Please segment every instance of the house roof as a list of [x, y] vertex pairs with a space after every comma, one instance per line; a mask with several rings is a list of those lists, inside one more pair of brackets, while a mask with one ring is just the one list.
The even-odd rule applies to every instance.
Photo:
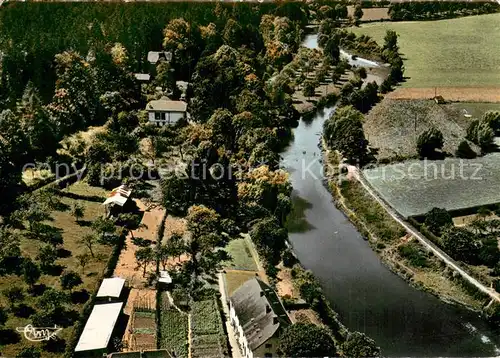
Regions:
[[139, 73], [135, 73], [134, 75], [137, 80], [142, 81], [149, 81], [151, 76], [150, 75], [150, 74]]
[[180, 101], [176, 101], [168, 100], [163, 98], [159, 100], [154, 100], [149, 102], [146, 107], [147, 110], [158, 111], [181, 112], [186, 112], [187, 106], [186, 102]]
[[167, 271], [163, 271], [163, 270], [158, 273], [160, 273], [160, 277], [158, 281], [164, 283], [168, 284], [172, 283], [172, 279], [170, 275], [169, 275]]
[[121, 311], [123, 303], [119, 302], [120, 303], [99, 304], [95, 305], [86, 323], [75, 350], [77, 352], [104, 349], [107, 347], [114, 328]]
[[[290, 320], [287, 313], [277, 295], [273, 289], [261, 280], [254, 278], [245, 283], [233, 293], [230, 299], [251, 350], [255, 350], [275, 334], [278, 330], [291, 324]], [[275, 324], [275, 318], [277, 319]]]
[[150, 63], [155, 64], [156, 64], [159, 59], [160, 55], [164, 53], [163, 52], [153, 51], [149, 51], [147, 57], [147, 59]]
[[109, 196], [102, 205], [106, 205], [113, 204], [117, 205], [122, 206], [126, 203], [132, 192], [131, 188], [130, 190], [126, 185], [122, 185], [112, 190]]
[[105, 278], [102, 282], [99, 289], [96, 297], [112, 297], [116, 298], [120, 297], [123, 288], [125, 283], [125, 279], [118, 277], [112, 278]]

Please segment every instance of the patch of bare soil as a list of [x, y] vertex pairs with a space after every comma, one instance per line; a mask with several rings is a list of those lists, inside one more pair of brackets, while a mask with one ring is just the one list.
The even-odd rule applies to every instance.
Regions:
[[[132, 288], [130, 292], [124, 308], [124, 314], [129, 316], [127, 327], [123, 336], [124, 348], [125, 351], [132, 351], [136, 349], [137, 343], [149, 345], [150, 338], [146, 338], [146, 342], [135, 334], [134, 333], [134, 328], [144, 327], [139, 319], [139, 326], [137, 326], [137, 319], [132, 319], [132, 314], [134, 307], [151, 307], [154, 309], [156, 306], [156, 291], [149, 289], [140, 289]], [[141, 349], [150, 349], [145, 347]]]
[[[372, 21], [389, 20], [390, 18], [389, 14], [388, 13], [389, 8], [385, 7], [375, 7], [373, 8], [363, 8], [363, 15], [361, 19], [362, 22], [367, 21]], [[353, 16], [354, 14], [354, 6], [348, 6], [348, 15]]]
[[[155, 271], [156, 267], [154, 263], [149, 264], [146, 269], [146, 275], [143, 277], [143, 268], [139, 268], [135, 256], [135, 252], [140, 248], [133, 243], [131, 234], [128, 234], [126, 240], [126, 244], [120, 255], [117, 265], [114, 272], [114, 276], [125, 278], [129, 286], [133, 288], [144, 288], [146, 281], [147, 273]], [[164, 209], [157, 207], [147, 211], [145, 211], [141, 222], [145, 227], [133, 231], [133, 237], [139, 237], [150, 240], [153, 242], [157, 239], [157, 232], [164, 214]], [[136, 200], [137, 205], [141, 211], [146, 210], [146, 205], [139, 200]]]
[[310, 309], [299, 309], [301, 310], [297, 310], [289, 311], [289, 315], [292, 321], [292, 323], [303, 323], [307, 324], [308, 323], [313, 324], [319, 326], [323, 326], [323, 325], [318, 315], [314, 310]]
[[292, 279], [291, 274], [291, 269], [284, 267], [281, 264], [279, 267], [279, 272], [277, 276], [278, 282], [276, 285], [277, 290], [280, 297], [300, 298], [300, 294], [294, 288]]
[[446, 101], [463, 102], [489, 102], [493, 103], [500, 102], [500, 88], [476, 88], [472, 87], [468, 88], [464, 87], [440, 87], [438, 88], [398, 88], [394, 91], [386, 95], [386, 98], [395, 99], [432, 99], [436, 95], [443, 96]]

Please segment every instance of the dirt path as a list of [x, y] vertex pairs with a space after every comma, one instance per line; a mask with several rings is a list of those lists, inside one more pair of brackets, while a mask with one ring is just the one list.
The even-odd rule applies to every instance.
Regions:
[[[132, 235], [129, 234], [126, 239], [126, 246], [121, 252], [114, 274], [115, 277], [120, 277], [125, 278], [130, 288], [142, 288], [145, 286], [147, 274], [143, 278], [143, 268], [138, 268], [134, 253], [140, 248], [132, 242]], [[133, 236], [155, 241], [158, 229], [165, 212], [164, 209], [158, 207], [150, 210], [151, 211], [146, 211], [146, 205], [139, 200], [136, 200], [137, 205], [141, 211], [145, 211], [141, 223], [143, 223], [146, 227], [133, 231]], [[146, 272], [154, 272], [156, 268], [156, 264], [152, 263], [146, 268]]]
[[476, 88], [472, 87], [468, 88], [462, 87], [441, 87], [437, 88], [398, 88], [394, 91], [386, 95], [387, 98], [396, 99], [433, 99], [435, 95], [442, 96], [447, 101], [470, 102], [489, 102], [493, 103], [500, 102], [500, 87], [494, 88]]

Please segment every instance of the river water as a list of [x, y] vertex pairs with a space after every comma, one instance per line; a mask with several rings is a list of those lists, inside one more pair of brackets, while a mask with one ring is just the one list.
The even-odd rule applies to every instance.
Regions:
[[[283, 154], [282, 166], [289, 172], [295, 195], [307, 201], [311, 206], [304, 212], [310, 229], [302, 233], [290, 233], [289, 237], [295, 252], [305, 268], [310, 269], [320, 281], [326, 295], [333, 307], [340, 315], [341, 320], [349, 329], [363, 332], [377, 341], [386, 356], [500, 356], [500, 336], [493, 331], [478, 314], [459, 307], [446, 304], [433, 296], [413, 288], [383, 265], [378, 257], [344, 215], [333, 204], [331, 195], [323, 185], [321, 154], [318, 145], [324, 121], [334, 111], [333, 107], [320, 112], [310, 121], [302, 121], [294, 131], [294, 140]], [[311, 47], [317, 46], [316, 35], [308, 35], [303, 45]]]

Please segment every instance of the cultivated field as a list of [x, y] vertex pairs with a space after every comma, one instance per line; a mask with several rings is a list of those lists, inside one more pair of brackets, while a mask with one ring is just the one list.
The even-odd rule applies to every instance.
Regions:
[[405, 64], [406, 69], [405, 74], [409, 79], [402, 87], [500, 87], [500, 36], [497, 36], [500, 28], [500, 13], [487, 15], [473, 16], [450, 20], [415, 22], [388, 22], [367, 24], [352, 30], [358, 34], [367, 34], [373, 37], [382, 45], [386, 29], [393, 29], [400, 35], [398, 40], [401, 52], [406, 59]]
[[387, 94], [385, 98], [396, 99], [432, 99], [436, 94], [444, 98], [449, 101], [454, 101], [479, 102], [500, 103], [500, 88], [490, 87], [445, 87], [421, 88], [397, 87], [394, 91]]
[[412, 160], [400, 163], [364, 170], [364, 174], [369, 182], [379, 193], [388, 202], [400, 213], [404, 216], [410, 216], [424, 214], [434, 207], [439, 207], [451, 210], [473, 207], [496, 203], [500, 203], [500, 192], [497, 187], [500, 182], [500, 153], [493, 153], [482, 157], [469, 160], [452, 158], [436, 161], [425, 161]]
[[224, 331], [221, 317], [217, 303], [215, 298], [213, 299], [193, 303], [191, 318], [192, 340], [191, 347], [191, 358], [222, 358], [227, 356], [228, 352], [227, 342]]
[[[374, 107], [365, 118], [364, 129], [371, 147], [378, 149], [377, 159], [404, 158], [417, 156], [416, 144], [418, 136], [425, 130], [432, 126], [440, 130], [443, 134], [445, 141], [443, 150], [453, 156], [459, 144], [465, 137], [467, 127], [472, 119], [465, 117], [462, 111], [466, 107], [455, 104], [438, 105], [432, 100], [394, 100], [386, 98]], [[483, 112], [476, 106], [470, 104], [468, 111], [481, 116]], [[483, 106], [484, 109], [494, 109], [494, 106]], [[469, 144], [474, 147], [473, 143]]]
[[[374, 8], [376, 7], [372, 8], [363, 8], [363, 15], [361, 19], [362, 22], [386, 20], [390, 20], [390, 18], [388, 12], [389, 8], [387, 7]], [[348, 15], [353, 17], [354, 13], [354, 6], [348, 6]]]

